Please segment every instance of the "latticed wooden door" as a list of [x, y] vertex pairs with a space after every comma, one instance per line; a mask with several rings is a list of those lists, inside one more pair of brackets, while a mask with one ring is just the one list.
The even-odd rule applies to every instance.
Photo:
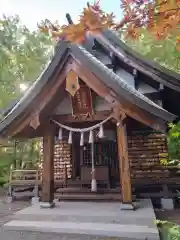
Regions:
[[[114, 167], [118, 167], [117, 155], [117, 151], [116, 142], [114, 141], [101, 141], [103, 142], [98, 142], [94, 143], [94, 153], [95, 165], [106, 165]], [[83, 151], [83, 159], [82, 164], [88, 166], [92, 164], [91, 151], [91, 144], [87, 143], [88, 144], [85, 144]]]
[[[108, 166], [111, 180], [119, 181], [119, 163], [117, 153], [117, 146], [115, 141], [107, 140], [109, 141], [101, 141], [94, 143], [94, 153], [95, 165], [98, 166]], [[91, 155], [91, 144], [85, 144], [84, 148], [83, 153], [82, 165], [87, 166], [91, 166], [92, 162]]]

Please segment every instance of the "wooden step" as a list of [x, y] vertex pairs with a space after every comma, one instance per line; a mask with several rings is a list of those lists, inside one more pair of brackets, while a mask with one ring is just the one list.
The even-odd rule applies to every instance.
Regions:
[[[55, 191], [58, 193], [91, 193], [91, 189], [78, 187], [68, 187], [66, 188], [59, 188]], [[98, 193], [102, 194], [107, 193], [113, 193], [120, 194], [120, 188], [111, 189], [103, 188], [99, 188], [97, 192]]]
[[92, 194], [94, 193], [88, 194], [79, 194], [81, 193], [75, 194], [73, 193], [69, 194], [65, 193], [67, 194], [62, 194], [56, 193], [55, 196], [55, 198], [59, 199], [61, 202], [61, 200], [78, 201], [120, 201], [121, 199], [121, 195], [119, 194]]
[[[91, 192], [89, 193], [84, 194], [80, 193], [62, 193], [64, 194], [59, 193], [55, 193], [55, 198], [59, 199], [61, 202], [61, 200], [76, 201], [121, 201], [121, 194], [113, 193], [103, 193], [105, 194], [97, 193], [93, 193]], [[133, 200], [137, 199], [135, 198], [137, 197], [133, 196]]]

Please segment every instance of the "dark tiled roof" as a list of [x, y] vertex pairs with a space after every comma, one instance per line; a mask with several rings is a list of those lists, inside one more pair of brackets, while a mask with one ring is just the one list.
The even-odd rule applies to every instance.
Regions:
[[61, 41], [57, 44], [54, 55], [51, 61], [39, 77], [20, 100], [8, 113], [0, 123], [0, 134], [8, 126], [22, 113], [26, 110], [29, 105], [34, 99], [41, 91], [44, 86], [50, 81], [52, 76], [58, 68], [60, 68], [62, 64], [64, 58], [68, 56], [70, 53], [75, 55], [75, 56], [84, 66], [89, 68], [103, 83], [109, 87], [121, 98], [123, 98], [130, 102], [134, 104], [164, 121], [169, 122], [173, 121], [177, 117], [172, 114], [168, 112], [164, 109], [157, 105], [142, 94], [126, 83], [125, 80], [118, 76], [111, 70], [109, 69], [94, 56], [92, 51], [91, 53], [81, 46]]
[[173, 121], [175, 117], [175, 116], [164, 109], [139, 92], [134, 88], [126, 83], [125, 79], [123, 79], [119, 76], [115, 74], [112, 70], [108, 68], [101, 62], [84, 48], [82, 46], [72, 45], [71, 48], [72, 51], [81, 62], [89, 68], [97, 75], [100, 80], [104, 82], [104, 84], [114, 90], [117, 94], [141, 108], [152, 113], [158, 117], [162, 118], [167, 121]]
[[171, 88], [177, 91], [180, 91], [180, 74], [173, 72], [158, 64], [145, 58], [144, 56], [136, 52], [120, 40], [116, 33], [112, 31], [107, 29], [102, 34], [107, 41], [103, 42], [102, 38], [97, 38], [100, 42], [108, 47], [109, 44], [109, 46], [113, 46], [116, 51], [115, 55], [121, 59], [123, 61], [147, 75], [159, 82], [170, 88]]

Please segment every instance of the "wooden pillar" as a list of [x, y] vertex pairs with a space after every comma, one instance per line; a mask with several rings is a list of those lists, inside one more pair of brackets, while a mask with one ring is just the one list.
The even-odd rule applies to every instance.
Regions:
[[41, 207], [44, 208], [50, 208], [54, 207], [54, 202], [53, 204], [54, 196], [54, 145], [55, 141], [54, 130], [53, 126], [49, 125], [47, 128], [45, 133], [43, 137], [43, 171], [42, 188], [42, 192]]
[[72, 144], [71, 149], [72, 147], [72, 179], [75, 180], [76, 178], [76, 157], [77, 159], [76, 152], [76, 140], [74, 135], [73, 134], [72, 140]]
[[120, 176], [121, 195], [122, 199], [122, 205], [121, 205], [123, 210], [132, 210], [134, 209], [132, 201], [132, 192], [131, 179], [130, 166], [128, 156], [127, 138], [126, 129], [126, 125], [125, 125], [122, 120], [118, 127], [117, 128], [117, 138], [118, 152], [119, 164], [120, 172], [119, 170]]

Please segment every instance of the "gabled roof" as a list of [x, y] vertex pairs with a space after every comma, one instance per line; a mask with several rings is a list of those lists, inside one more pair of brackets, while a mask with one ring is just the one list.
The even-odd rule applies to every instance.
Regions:
[[62, 60], [63, 62], [63, 58], [67, 53], [69, 49], [67, 43], [62, 41], [61, 46], [61, 47], [57, 49], [56, 53], [53, 57], [51, 61], [49, 61], [43, 72], [41, 74], [32, 85], [26, 92], [22, 98], [10, 109], [9, 107], [8, 109], [8, 113], [4, 117], [0, 123], [0, 133], [6, 127], [20, 115], [28, 106], [36, 96], [40, 93], [42, 89], [51, 79], [51, 78], [57, 67], [59, 68], [61, 65]]
[[55, 53], [51, 61], [43, 72], [40, 76], [29, 89], [26, 93], [20, 100], [9, 112], [0, 123], [0, 134], [2, 134], [5, 129], [25, 111], [28, 106], [33, 100], [41, 91], [44, 86], [50, 81], [52, 76], [56, 70], [62, 67], [62, 63], [64, 58], [68, 55], [72, 55], [82, 63], [82, 65], [90, 69], [93, 74], [95, 74], [102, 83], [114, 91], [121, 100], [122, 98], [144, 110], [145, 112], [149, 113], [158, 119], [164, 122], [171, 122], [177, 117], [156, 104], [139, 92], [132, 87], [127, 84], [125, 79], [123, 79], [117, 75], [111, 70], [107, 67], [88, 51], [83, 47], [79, 45], [73, 44], [68, 43], [64, 41], [60, 41], [57, 46]]
[[162, 66], [158, 64], [153, 61], [149, 60], [142, 55], [136, 52], [120, 40], [116, 33], [111, 30], [107, 29], [103, 31], [101, 35], [97, 36], [97, 40], [102, 44], [108, 49], [112, 51], [119, 59], [138, 70], [146, 75], [172, 89], [177, 90], [175, 91], [180, 91], [180, 74], [173, 72]]
[[126, 83], [126, 80], [116, 74], [110, 69], [108, 68], [101, 62], [83, 47], [75, 45], [71, 45], [71, 50], [74, 55], [82, 62], [84, 66], [86, 66], [91, 69], [91, 70], [104, 84], [110, 88], [121, 97], [122, 97], [128, 101], [129, 101], [146, 111], [148, 111], [156, 116], [161, 118], [165, 120], [166, 121], [173, 121], [175, 116], [164, 109], [149, 99], [139, 92], [134, 88]]

